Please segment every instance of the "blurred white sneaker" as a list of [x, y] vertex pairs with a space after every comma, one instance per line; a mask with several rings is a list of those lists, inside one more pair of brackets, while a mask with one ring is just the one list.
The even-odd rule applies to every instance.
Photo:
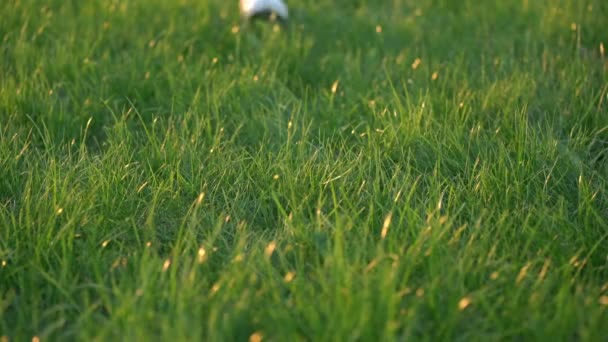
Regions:
[[285, 22], [288, 18], [288, 9], [286, 4], [281, 0], [240, 0], [240, 8], [241, 14], [245, 19], [264, 18], [276, 18]]

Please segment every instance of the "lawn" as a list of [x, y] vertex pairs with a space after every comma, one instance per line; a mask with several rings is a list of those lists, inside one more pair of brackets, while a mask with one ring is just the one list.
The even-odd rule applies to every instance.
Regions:
[[608, 16], [606, 0], [290, 0], [290, 22], [285, 26], [241, 23], [236, 0], [0, 0], [0, 335], [3, 341], [55, 340], [200, 341], [480, 340], [599, 341], [606, 338], [608, 320]]

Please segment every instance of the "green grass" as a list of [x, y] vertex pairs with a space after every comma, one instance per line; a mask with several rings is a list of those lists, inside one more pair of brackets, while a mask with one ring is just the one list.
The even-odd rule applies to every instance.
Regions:
[[248, 340], [252, 334], [275, 341], [394, 340], [604, 340], [608, 321], [608, 54], [608, 29], [608, 2], [601, 0], [417, 0], [290, 0], [291, 23], [278, 31], [271, 25], [241, 26], [236, 0], [105, 0], [73, 1], [12, 0], [0, 2], [0, 328], [0, 334], [13, 341], [40, 340]]

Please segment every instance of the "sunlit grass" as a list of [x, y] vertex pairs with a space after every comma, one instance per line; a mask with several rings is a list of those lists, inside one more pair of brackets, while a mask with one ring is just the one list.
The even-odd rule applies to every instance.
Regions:
[[11, 340], [314, 340], [601, 340], [608, 320], [608, 59], [607, 5], [601, 0], [409, 1], [291, 1], [289, 26], [241, 23], [236, 1], [58, 1], [21, 0], [0, 2], [0, 335]]

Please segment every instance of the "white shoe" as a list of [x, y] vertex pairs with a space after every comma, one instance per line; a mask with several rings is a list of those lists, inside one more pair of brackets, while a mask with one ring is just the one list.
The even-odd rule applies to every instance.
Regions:
[[244, 18], [249, 19], [261, 17], [268, 18], [276, 17], [279, 19], [284, 21], [288, 19], [288, 9], [286, 4], [281, 0], [240, 0], [240, 8], [241, 14]]

